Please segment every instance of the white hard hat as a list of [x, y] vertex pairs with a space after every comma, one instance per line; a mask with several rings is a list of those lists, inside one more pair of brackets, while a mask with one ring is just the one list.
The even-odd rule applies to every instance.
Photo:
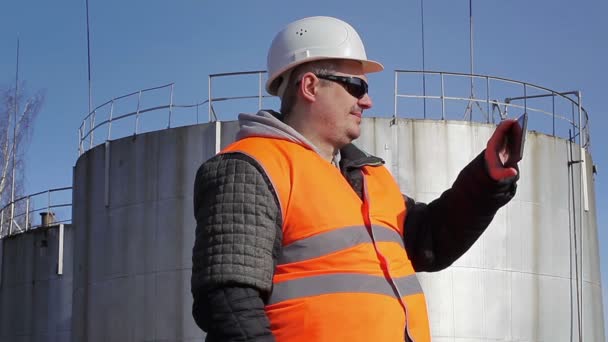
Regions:
[[270, 95], [276, 95], [286, 72], [301, 64], [317, 60], [330, 59], [341, 59], [354, 60], [362, 62], [365, 74], [384, 70], [382, 64], [367, 59], [363, 43], [361, 39], [353, 27], [344, 21], [330, 17], [318, 16], [304, 18], [289, 24], [277, 34], [272, 43], [268, 53], [267, 64], [269, 78], [266, 83], [266, 89]]

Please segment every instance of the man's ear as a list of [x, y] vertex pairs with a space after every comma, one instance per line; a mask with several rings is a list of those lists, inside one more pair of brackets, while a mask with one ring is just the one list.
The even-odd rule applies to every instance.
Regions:
[[316, 98], [320, 81], [312, 72], [308, 72], [303, 75], [299, 84], [299, 91], [304, 99], [309, 102], [313, 102], [316, 101]]

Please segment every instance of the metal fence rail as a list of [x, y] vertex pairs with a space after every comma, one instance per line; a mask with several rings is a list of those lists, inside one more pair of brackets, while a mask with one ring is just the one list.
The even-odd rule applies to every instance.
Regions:
[[[521, 82], [505, 78], [483, 75], [433, 71], [395, 70], [394, 77], [394, 119], [408, 115], [399, 114], [399, 99], [406, 99], [422, 101], [421, 108], [422, 118], [446, 120], [453, 111], [446, 109], [450, 103], [468, 104], [461, 118], [451, 117], [456, 119], [491, 123], [495, 123], [510, 116], [508, 112], [516, 112], [510, 117], [526, 112], [530, 115], [538, 116], [543, 115], [551, 118], [551, 128], [544, 124], [530, 127], [547, 134], [564, 138], [568, 138], [567, 132], [558, 132], [555, 126], [561, 123], [566, 124], [582, 148], [590, 149], [589, 117], [586, 110], [582, 106], [582, 96], [580, 91], [560, 92], [526, 82]], [[472, 88], [469, 96], [455, 95], [462, 92], [462, 85], [456, 89], [446, 89], [449, 82], [457, 83], [463, 79], [471, 84], [478, 81], [478, 91], [486, 96], [476, 96]], [[429, 110], [428, 102], [439, 101], [439, 109]], [[431, 86], [427, 85], [429, 78], [440, 78], [436, 85]], [[399, 92], [400, 86], [408, 86], [409, 92], [403, 93]], [[551, 103], [540, 103], [541, 99], [550, 99]], [[556, 100], [561, 100], [561, 105], [556, 107]], [[542, 104], [552, 107], [549, 109], [543, 108]], [[475, 118], [475, 111], [482, 117]]]
[[72, 205], [72, 187], [62, 187], [35, 193], [19, 198], [0, 209], [0, 239], [18, 234], [44, 226], [45, 224], [42, 219], [38, 222], [34, 222], [34, 215], [39, 214], [51, 217], [52, 224], [71, 223], [72, 219], [72, 215], [71, 211]]
[[[174, 104], [174, 96], [175, 84], [171, 83], [155, 87], [144, 89], [114, 98], [98, 106], [85, 116], [78, 130], [79, 141], [78, 146], [78, 154], [80, 155], [97, 145], [110, 140], [140, 133], [140, 119], [142, 115], [152, 113], [163, 116], [155, 119], [166, 122], [163, 128], [177, 127], [175, 113], [178, 109], [194, 110], [186, 121], [189, 124], [199, 124], [199, 109], [203, 106], [207, 107], [208, 122], [218, 121], [218, 116], [212, 104], [227, 101], [249, 99], [257, 99], [258, 110], [262, 108], [263, 100], [272, 96], [263, 95], [263, 82], [266, 71], [247, 71], [230, 73], [212, 74], [208, 76], [208, 98], [204, 101], [188, 105]], [[254, 95], [215, 97], [211, 90], [215, 89], [212, 84], [214, 79], [238, 76], [257, 75], [258, 92]], [[168, 91], [168, 98], [164, 98], [160, 104], [143, 108], [144, 96], [153, 97], [152, 93], [158, 91]], [[118, 134], [113, 133], [113, 124], [129, 118], [134, 118], [134, 124], [132, 129]], [[126, 112], [117, 112], [116, 107], [119, 102], [128, 101], [135, 98], [136, 104], [134, 109]], [[102, 139], [96, 143], [94, 137], [105, 128], [101, 135]], [[100, 121], [99, 116], [104, 116]]]
[[[107, 132], [106, 134], [107, 140], [111, 140], [112, 127], [112, 123], [129, 117], [135, 116], [135, 121], [134, 134], [137, 134], [139, 121], [139, 115], [148, 112], [156, 111], [168, 108], [169, 112], [168, 119], [168, 126], [170, 127], [173, 104], [174, 83], [170, 83], [162, 86], [144, 89], [114, 98], [98, 106], [85, 116], [78, 130], [79, 136], [79, 146], [78, 150], [80, 155], [85, 152], [85, 148], [90, 150], [94, 145], [94, 132], [103, 126], [107, 126]], [[142, 100], [142, 95], [161, 89], [170, 89], [170, 99], [168, 104], [144, 109], [140, 108]], [[116, 115], [114, 106], [118, 101], [128, 99], [137, 96], [137, 107], [135, 111], [129, 113]], [[106, 112], [108, 113], [108, 118], [100, 122], [96, 123], [97, 115]], [[86, 143], [88, 140], [88, 149]]]
[[[393, 117], [415, 117], [421, 113], [423, 118], [446, 120], [451, 119], [495, 123], [504, 118], [527, 112], [532, 116], [538, 117], [542, 116], [550, 118], [551, 123], [535, 127], [533, 119], [530, 128], [555, 136], [568, 138], [567, 131], [559, 131], [557, 126], [567, 124], [580, 145], [589, 150], [590, 145], [588, 115], [582, 104], [580, 91], [560, 92], [526, 82], [517, 81], [505, 78], [485, 75], [435, 71], [395, 70], [394, 109]], [[246, 71], [239, 72], [212, 74], [208, 75], [208, 91], [206, 100], [191, 105], [180, 105], [173, 103], [175, 84], [171, 83], [151, 88], [144, 89], [114, 98], [102, 104], [86, 115], [78, 130], [79, 137], [78, 154], [82, 155], [86, 150], [109, 140], [142, 133], [140, 122], [143, 115], [154, 116], [156, 121], [160, 123], [155, 130], [179, 126], [177, 111], [182, 110], [191, 111], [180, 125], [201, 123], [199, 112], [207, 106], [207, 118], [204, 122], [213, 122], [220, 119], [213, 104], [228, 101], [257, 99], [257, 110], [261, 109], [265, 98], [272, 97], [263, 94], [264, 82], [266, 71]], [[213, 84], [214, 80], [221, 78], [246, 77], [257, 76], [257, 93], [238, 96], [218, 96], [214, 94], [220, 88]], [[154, 97], [151, 92], [166, 91], [160, 104], [144, 107], [143, 96]], [[399, 102], [407, 99], [423, 101], [419, 109], [408, 105], [409, 114], [400, 113]], [[129, 118], [135, 120], [130, 128], [117, 133], [113, 132], [113, 125]], [[462, 117], [453, 117], [454, 110], [447, 108], [454, 103], [468, 104]], [[131, 99], [136, 103], [131, 110], [117, 112], [116, 105], [121, 101], [127, 101]], [[415, 83], [415, 89], [403, 93], [398, 90], [406, 82]], [[546, 109], [537, 104], [544, 99], [549, 99], [552, 103]], [[477, 84], [477, 91], [482, 95], [476, 96], [468, 84]], [[571, 103], [571, 107], [567, 110], [556, 103], [561, 102]], [[428, 104], [434, 102], [440, 102], [440, 109], [433, 109]], [[449, 83], [457, 83], [459, 79], [463, 83], [454, 90]], [[434, 77], [439, 79], [435, 85], [428, 81]], [[472, 91], [470, 95], [461, 95], [464, 89]], [[96, 142], [94, 134], [99, 137]]]

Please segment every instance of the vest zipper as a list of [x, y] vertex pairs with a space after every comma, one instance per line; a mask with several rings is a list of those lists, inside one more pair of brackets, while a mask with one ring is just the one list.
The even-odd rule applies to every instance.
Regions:
[[399, 289], [394, 281], [390, 271], [389, 262], [378, 248], [374, 234], [371, 222], [369, 196], [366, 177], [362, 170], [361, 170], [363, 181], [363, 207], [364, 213], [363, 213], [365, 225], [371, 238], [375, 250], [381, 262], [386, 268], [390, 284], [396, 293], [404, 311], [406, 323], [406, 327], [405, 332], [404, 341], [408, 341], [415, 342], [409, 330], [409, 318], [407, 306]]

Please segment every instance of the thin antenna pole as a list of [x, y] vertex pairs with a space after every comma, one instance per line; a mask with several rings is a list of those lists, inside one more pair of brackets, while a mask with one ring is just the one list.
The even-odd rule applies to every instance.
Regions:
[[[473, 49], [474, 51], [473, 42], [473, 17], [472, 4], [472, 0], [469, 0], [469, 6], [470, 36], [470, 74], [473, 75], [474, 73], [474, 62]], [[471, 76], [471, 97], [473, 97], [473, 79]]]
[[87, 45], [88, 67], [88, 114], [90, 114], [92, 110], [92, 93], [91, 70], [91, 62], [90, 45], [89, 12], [89, 2], [90, 1], [86, 0], [86, 13], [87, 35]]
[[424, 117], [426, 120], [426, 85], [425, 52], [425, 46], [424, 23], [424, 9], [423, 0], [421, 0], [421, 26], [422, 43], [421, 41], [422, 47], [422, 65], [423, 87], [423, 111]]
[[90, 1], [86, 0], [86, 13], [87, 35], [87, 52], [88, 82], [88, 115], [90, 115], [89, 122], [89, 126], [90, 132], [89, 137], [91, 146], [93, 145], [94, 137], [94, 133], [93, 129], [95, 120], [95, 114], [91, 115], [92, 111], [92, 91], [91, 68], [91, 64], [90, 41], [90, 35], [89, 12], [89, 2]]
[[470, 116], [470, 120], [472, 121], [472, 117], [473, 103], [474, 102], [483, 114], [483, 110], [478, 102], [473, 99], [475, 99], [474, 90], [474, 54], [473, 31], [473, 19], [472, 0], [469, 0], [469, 22], [470, 44], [470, 87], [471, 91], [470, 98], [469, 102], [465, 111], [464, 117], [466, 118], [467, 114], [471, 115]]

